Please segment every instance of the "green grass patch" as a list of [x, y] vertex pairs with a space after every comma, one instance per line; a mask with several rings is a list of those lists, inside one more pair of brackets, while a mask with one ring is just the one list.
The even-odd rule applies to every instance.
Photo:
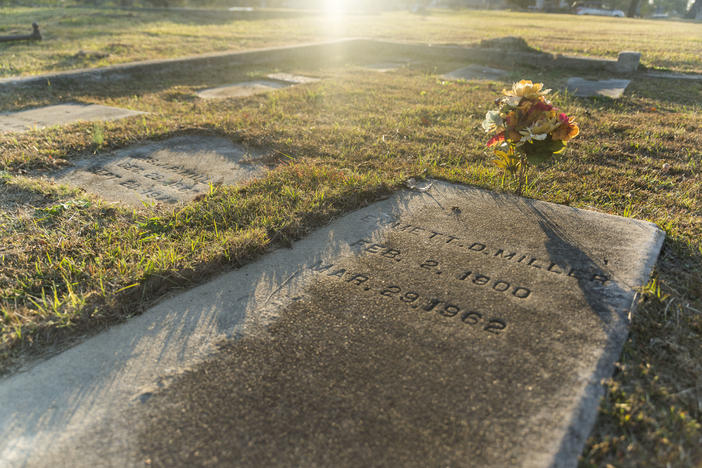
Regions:
[[230, 13], [76, 8], [60, 7], [0, 7], [0, 34], [30, 33], [32, 21], [39, 22], [45, 39], [40, 42], [0, 43], [0, 77], [28, 75], [152, 59], [167, 58], [229, 50], [240, 50], [350, 37], [362, 37], [431, 43], [475, 44], [482, 40], [507, 36], [522, 36], [531, 46], [547, 52], [616, 58], [621, 50], [636, 50], [643, 53], [642, 64], [653, 67], [702, 72], [702, 40], [697, 23], [682, 21], [661, 22], [639, 19], [471, 10], [448, 11], [436, 10], [427, 15], [414, 15], [407, 12], [392, 12], [368, 15], [352, 15], [335, 19], [318, 14], [296, 17], [269, 12], [271, 16], [248, 21]]

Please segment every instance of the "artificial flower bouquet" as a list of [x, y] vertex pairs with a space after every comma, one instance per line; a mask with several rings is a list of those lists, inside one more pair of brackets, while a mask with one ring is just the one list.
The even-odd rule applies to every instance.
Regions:
[[496, 100], [498, 108], [487, 112], [485, 119], [482, 125], [485, 131], [494, 134], [487, 144], [488, 147], [495, 147], [496, 165], [519, 179], [517, 193], [521, 194], [522, 187], [526, 174], [528, 164], [535, 165], [563, 152], [568, 141], [578, 135], [579, 129], [573, 119], [557, 109], [545, 97], [551, 90], [543, 90], [543, 83], [533, 83], [528, 80], [524, 80], [514, 83], [511, 90], [503, 90], [503, 96]]

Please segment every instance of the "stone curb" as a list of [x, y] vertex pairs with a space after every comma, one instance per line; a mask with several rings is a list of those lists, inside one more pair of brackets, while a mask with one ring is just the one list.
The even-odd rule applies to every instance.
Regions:
[[288, 62], [298, 60], [331, 63], [358, 58], [368, 59], [368, 50], [374, 50], [374, 56], [390, 55], [433, 58], [438, 55], [445, 58], [488, 64], [498, 63], [504, 66], [525, 65], [546, 68], [555, 68], [582, 71], [605, 71], [613, 73], [633, 73], [638, 65], [638, 53], [622, 53], [619, 60], [588, 58], [538, 52], [520, 52], [491, 48], [407, 43], [366, 39], [351, 38], [325, 42], [241, 51], [232, 51], [171, 59], [153, 60], [121, 64], [91, 69], [83, 69], [25, 77], [0, 79], [0, 93], [21, 87], [72, 86], [77, 82], [110, 80], [116, 81], [137, 79], [145, 74], [182, 73], [195, 68], [222, 66], [237, 64], [262, 64], [274, 62]]
[[254, 64], [301, 59], [309, 60], [310, 57], [323, 57], [329, 61], [337, 60], [345, 55], [344, 51], [353, 40], [343, 39], [336, 41], [242, 51], [234, 51], [215, 53], [172, 59], [151, 60], [121, 64], [91, 69], [82, 69], [17, 78], [8, 78], [0, 79], [0, 92], [22, 87], [69, 86], [78, 81], [96, 81], [111, 80], [116, 81], [134, 79], [146, 74], [160, 74], [170, 72], [183, 72], [196, 68], [220, 66], [239, 64]]

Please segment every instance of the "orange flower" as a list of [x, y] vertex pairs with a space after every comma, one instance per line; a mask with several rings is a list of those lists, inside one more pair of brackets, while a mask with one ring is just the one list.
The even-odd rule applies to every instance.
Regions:
[[568, 117], [566, 114], [562, 113], [558, 116], [560, 122], [560, 126], [553, 131], [552, 136], [552, 140], [560, 140], [566, 142], [571, 139], [575, 137], [579, 134], [579, 129], [577, 125], [573, 119]]

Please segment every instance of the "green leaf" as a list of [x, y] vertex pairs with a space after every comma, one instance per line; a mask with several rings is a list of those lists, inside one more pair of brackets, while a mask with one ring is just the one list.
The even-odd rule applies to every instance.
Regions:
[[533, 165], [537, 165], [551, 158], [555, 154], [559, 154], [563, 152], [566, 146], [564, 142], [560, 140], [553, 140], [549, 138], [542, 141], [536, 141], [524, 144], [522, 148], [526, 156], [529, 163]]

